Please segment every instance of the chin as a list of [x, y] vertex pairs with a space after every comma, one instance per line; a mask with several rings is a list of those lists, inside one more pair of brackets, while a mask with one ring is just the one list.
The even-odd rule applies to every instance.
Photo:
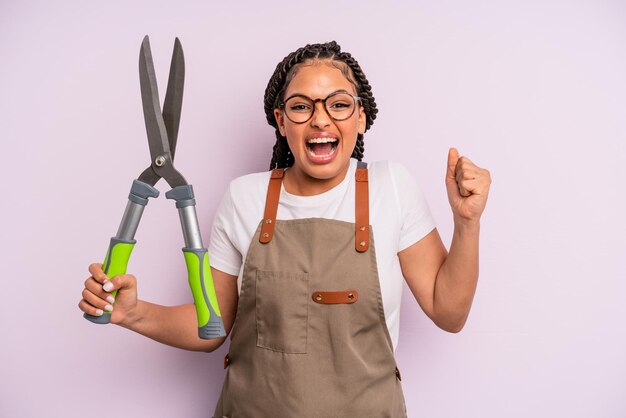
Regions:
[[304, 170], [308, 175], [314, 178], [322, 180], [328, 180], [333, 178], [341, 174], [342, 172], [349, 164], [350, 157], [344, 158], [337, 156], [337, 158], [331, 162], [326, 164], [317, 164], [307, 160], [306, 162], [306, 166]]

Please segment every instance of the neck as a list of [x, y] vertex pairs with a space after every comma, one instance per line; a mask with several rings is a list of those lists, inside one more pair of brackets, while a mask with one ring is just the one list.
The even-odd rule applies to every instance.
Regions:
[[286, 170], [283, 180], [283, 184], [287, 192], [294, 195], [303, 196], [314, 196], [328, 191], [335, 187], [344, 180], [350, 166], [350, 161], [348, 161], [338, 174], [330, 178], [326, 179], [312, 177], [295, 165]]

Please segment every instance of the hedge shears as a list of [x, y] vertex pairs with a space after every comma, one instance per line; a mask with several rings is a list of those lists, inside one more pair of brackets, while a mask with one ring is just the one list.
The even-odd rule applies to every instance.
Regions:
[[[156, 79], [148, 35], [146, 35], [141, 43], [139, 63], [140, 83], [144, 116], [151, 158], [151, 164], [132, 184], [126, 208], [116, 236], [111, 238], [103, 266], [103, 271], [111, 278], [120, 274], [125, 274], [130, 256], [136, 242], [134, 237], [148, 199], [158, 197], [159, 191], [153, 186], [163, 177], [171, 188], [164, 196], [175, 201], [182, 228], [185, 246], [183, 252], [188, 272], [188, 278], [195, 304], [198, 322], [198, 334], [201, 339], [209, 339], [226, 336], [210, 269], [207, 250], [203, 245], [196, 212], [194, 194], [191, 186], [173, 164], [181, 112], [184, 81], [184, 57], [180, 41], [176, 37], [171, 63], [167, 89], [162, 112], [159, 100]], [[83, 315], [93, 323], [106, 324], [110, 322], [111, 312], [105, 311], [102, 316]]]

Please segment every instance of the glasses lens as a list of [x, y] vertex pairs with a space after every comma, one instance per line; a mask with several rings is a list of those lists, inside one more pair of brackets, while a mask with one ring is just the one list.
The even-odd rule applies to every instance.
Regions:
[[350, 94], [344, 93], [339, 93], [326, 98], [326, 109], [333, 119], [341, 121], [347, 119], [353, 115], [355, 107], [355, 99]]
[[302, 123], [307, 121], [311, 116], [313, 112], [314, 107], [314, 103], [310, 99], [303, 97], [299, 96], [295, 96], [288, 99], [285, 103], [284, 108], [288, 118], [292, 121], [296, 123]]

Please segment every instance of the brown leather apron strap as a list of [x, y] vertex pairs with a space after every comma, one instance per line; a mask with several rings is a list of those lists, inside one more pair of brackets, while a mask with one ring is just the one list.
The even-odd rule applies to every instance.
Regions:
[[355, 247], [357, 252], [365, 252], [369, 247], [369, 204], [368, 181], [367, 163], [363, 162], [358, 162], [358, 163], [355, 175], [355, 224], [356, 228], [355, 235]]
[[278, 207], [279, 199], [284, 172], [284, 168], [277, 168], [272, 171], [270, 178], [267, 192], [264, 217], [260, 235], [260, 242], [264, 244], [270, 242], [273, 236]]
[[[368, 250], [369, 246], [369, 199], [368, 178], [367, 163], [363, 162], [359, 162], [355, 174], [355, 247], [358, 252], [364, 252]], [[269, 182], [266, 200], [264, 218], [259, 239], [261, 243], [265, 244], [270, 242], [273, 236], [283, 175], [284, 175], [284, 169], [273, 169]]]

